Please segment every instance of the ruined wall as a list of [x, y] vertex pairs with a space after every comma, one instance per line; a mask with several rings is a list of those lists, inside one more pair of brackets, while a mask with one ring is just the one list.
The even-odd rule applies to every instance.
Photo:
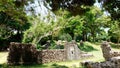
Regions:
[[79, 50], [79, 48], [78, 48], [76, 43], [74, 42], [67, 42], [66, 46], [65, 44], [65, 49], [56, 49], [50, 50], [48, 49], [44, 50], [40, 50], [40, 51], [35, 48], [35, 45], [31, 44], [27, 44], [19, 43], [12, 42], [10, 46], [8, 58], [7, 57], [8, 61], [9, 66], [10, 65], [22, 64], [26, 64], [41, 63], [56, 62], [60, 61], [71, 60], [77, 60], [82, 58], [91, 57], [93, 56], [91, 55], [90, 55]]
[[81, 63], [84, 68], [120, 68], [120, 57], [114, 57], [110, 59], [110, 60], [102, 62], [91, 62], [93, 61], [83, 62]]
[[[38, 51], [38, 59], [39, 63], [45, 63], [52, 62], [65, 61], [66, 59], [66, 54], [65, 49], [56, 49], [54, 50], [46, 50]], [[42, 60], [41, 61], [41, 59], [42, 59]]]
[[110, 58], [120, 56], [120, 52], [112, 50], [111, 47], [108, 42], [103, 42], [101, 46], [101, 47], [103, 54], [103, 58], [104, 56], [105, 60], [109, 60]]
[[120, 52], [114, 51], [112, 50], [108, 42], [103, 42], [101, 46], [103, 54], [103, 58], [104, 57], [106, 61], [102, 62], [94, 62], [90, 61], [86, 62], [81, 62], [82, 66], [86, 68], [120, 68]]
[[62, 61], [66, 60], [66, 54], [65, 49], [61, 49], [51, 50], [44, 50], [38, 51], [34, 46], [36, 45], [30, 44], [25, 44], [12, 42], [9, 48], [9, 52], [7, 60], [9, 65], [13, 65], [24, 64], [29, 64], [40, 63], [44, 63], [53, 62]]
[[13, 43], [10, 43], [9, 51], [7, 60], [9, 65], [13, 65], [24, 64], [32, 64], [37, 63], [37, 51], [33, 44], [29, 44], [17, 43], [11, 42]]
[[74, 41], [70, 42], [66, 42], [65, 46], [67, 59], [70, 60], [76, 60], [80, 59], [82, 54], [83, 54], [81, 50], [80, 52], [80, 50], [77, 46], [77, 43]]

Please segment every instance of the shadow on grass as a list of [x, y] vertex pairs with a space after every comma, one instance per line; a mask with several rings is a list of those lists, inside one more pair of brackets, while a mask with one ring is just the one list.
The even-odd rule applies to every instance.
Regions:
[[80, 50], [87, 52], [96, 51], [98, 50], [93, 47], [89, 45], [85, 44], [83, 45], [82, 46], [80, 45], [78, 46]]
[[51, 68], [69, 68], [67, 66], [55, 64], [53, 64], [52, 63]]
[[0, 64], [0, 68], [49, 68], [49, 66], [47, 65], [38, 64], [26, 65], [16, 65], [10, 66], [6, 64], [2, 64], [1, 66]]

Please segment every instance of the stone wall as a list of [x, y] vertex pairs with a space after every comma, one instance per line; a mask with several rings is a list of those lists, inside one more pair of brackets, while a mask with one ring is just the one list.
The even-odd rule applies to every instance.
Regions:
[[114, 57], [108, 60], [109, 61], [99, 62], [94, 62], [90, 61], [84, 62], [81, 63], [84, 68], [120, 68], [120, 57]]
[[95, 62], [89, 61], [85, 62], [81, 62], [82, 66], [86, 68], [120, 68], [120, 52], [114, 51], [112, 50], [108, 42], [103, 42], [101, 46], [103, 54], [103, 58], [104, 57], [106, 61], [102, 62]]
[[38, 59], [39, 63], [45, 63], [52, 62], [65, 61], [66, 59], [66, 54], [65, 49], [56, 49], [54, 50], [46, 50], [38, 51]]
[[67, 50], [63, 49], [49, 50], [43, 50], [39, 51], [33, 46], [36, 46], [32, 44], [28, 44], [16, 43], [12, 42], [9, 48], [9, 52], [7, 60], [8, 60], [8, 64], [11, 65], [26, 64], [42, 63], [54, 62], [63, 61], [67, 60], [66, 59], [66, 52], [65, 51]]
[[32, 64], [37, 63], [37, 51], [33, 44], [29, 44], [17, 43], [12, 42], [11, 44], [10, 42], [9, 52], [7, 60], [8, 60], [8, 64], [11, 65], [25, 64]]
[[103, 54], [103, 58], [104, 56], [105, 60], [109, 60], [110, 58], [120, 56], [120, 52], [112, 50], [111, 47], [108, 42], [103, 42], [101, 46], [101, 47]]
[[77, 48], [77, 43], [74, 41], [70, 42], [67, 42], [65, 46], [64, 44], [65, 48], [66, 49], [58, 49], [48, 50], [50, 49], [43, 50], [39, 50], [41, 51], [37, 50], [34, 46], [36, 45], [25, 43], [27, 44], [19, 43], [12, 42], [10, 46], [9, 50], [8, 59], [7, 57], [8, 61], [9, 66], [10, 65], [22, 64], [26, 64], [41, 63], [56, 62], [60, 61], [71, 60], [76, 60], [87, 57], [91, 57], [93, 55], [90, 55], [79, 50], [78, 46]]
[[87, 57], [92, 57], [93, 55], [85, 53], [86, 52], [81, 51], [78, 47], [76, 42], [74, 41], [70, 42], [66, 42], [64, 46], [65, 46], [66, 52], [67, 60], [76, 60], [80, 59], [84, 57], [84, 58]]

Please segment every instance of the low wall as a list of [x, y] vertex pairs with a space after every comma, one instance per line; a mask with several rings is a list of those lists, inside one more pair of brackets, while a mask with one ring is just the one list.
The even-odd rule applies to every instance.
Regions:
[[120, 52], [114, 51], [112, 50], [108, 42], [103, 42], [101, 46], [102, 51], [103, 53], [103, 57], [104, 57], [106, 61], [102, 62], [94, 62], [90, 61], [86, 62], [81, 62], [82, 66], [86, 68], [120, 68]]
[[63, 61], [67, 59], [66, 56], [66, 50], [65, 49], [61, 49], [49, 50], [43, 50], [39, 51], [35, 48], [33, 44], [28, 44], [16, 43], [12, 42], [9, 48], [9, 52], [7, 60], [9, 65], [13, 65], [24, 64], [30, 64], [39, 63], [43, 63], [54, 62]]
[[35, 45], [26, 43], [27, 44], [13, 42], [11, 44], [10, 42], [9, 52], [7, 60], [9, 65], [24, 64], [35, 64], [33, 63], [37, 64], [35, 63], [43, 64], [41, 63], [55, 62], [69, 60], [77, 60], [83, 58], [92, 57], [93, 55], [85, 53], [79, 50], [79, 48], [78, 48], [76, 43], [74, 42], [69, 42], [65, 45], [65, 49], [56, 49], [50, 50], [48, 49], [44, 50], [40, 50], [40, 51], [35, 48]]
[[66, 59], [66, 53], [65, 49], [56, 49], [54, 50], [46, 50], [38, 51], [38, 59], [39, 63], [45, 63], [52, 62], [65, 61]]
[[91, 62], [93, 61], [83, 62], [81, 63], [84, 68], [120, 68], [120, 57], [114, 57], [110, 59], [110, 60], [102, 62]]
[[13, 65], [24, 64], [32, 64], [37, 63], [37, 51], [33, 44], [29, 44], [17, 43], [11, 42], [13, 43], [10, 43], [9, 51], [7, 60], [9, 65]]

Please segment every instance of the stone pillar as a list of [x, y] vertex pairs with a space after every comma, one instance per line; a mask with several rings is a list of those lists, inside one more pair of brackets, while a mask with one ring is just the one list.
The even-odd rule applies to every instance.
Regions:
[[104, 41], [106, 42], [104, 42], [101, 44], [101, 48], [103, 53], [103, 58], [104, 56], [105, 60], [109, 60], [111, 58], [110, 51], [111, 53], [111, 48], [108, 42]]

